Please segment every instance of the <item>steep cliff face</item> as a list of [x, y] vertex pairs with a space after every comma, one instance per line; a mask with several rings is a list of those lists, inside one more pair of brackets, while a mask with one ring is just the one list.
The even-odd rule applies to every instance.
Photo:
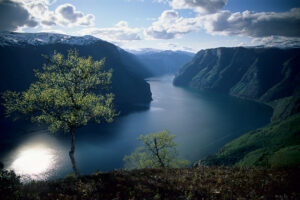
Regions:
[[[63, 42], [59, 41], [40, 43], [27, 43], [25, 39], [22, 43], [17, 43], [0, 45], [0, 57], [1, 62], [0, 75], [0, 93], [7, 89], [20, 91], [26, 89], [34, 79], [33, 69], [40, 69], [45, 60], [41, 55], [52, 55], [54, 50], [66, 54], [69, 49], [76, 49], [79, 51], [79, 55], [85, 57], [92, 56], [94, 60], [99, 60], [105, 58], [105, 65], [107, 69], [113, 68], [112, 87], [112, 91], [115, 95], [116, 103], [122, 111], [122, 109], [127, 110], [128, 107], [138, 104], [148, 104], [151, 100], [151, 93], [149, 84], [143, 80], [144, 76], [147, 76], [147, 71], [143, 66], [143, 65], [133, 59], [133, 55], [122, 54], [120, 49], [113, 44], [94, 38], [78, 37], [76, 42]], [[0, 34], [0, 41], [4, 42], [6, 38], [1, 38]], [[34, 34], [29, 36], [34, 38]], [[136, 68], [137, 73], [133, 72]], [[56, 38], [60, 38], [59, 34]], [[78, 43], [79, 40], [82, 43]], [[124, 62], [125, 59], [128, 62]]]
[[202, 50], [196, 54], [192, 61], [182, 67], [177, 74], [174, 80], [174, 85], [190, 87], [201, 90], [211, 90], [224, 93], [243, 98], [258, 100], [265, 103], [272, 103], [276, 109], [276, 100], [288, 97], [294, 96], [300, 85], [300, 66], [300, 49], [256, 48], [248, 48], [238, 47], [236, 48], [222, 48]]

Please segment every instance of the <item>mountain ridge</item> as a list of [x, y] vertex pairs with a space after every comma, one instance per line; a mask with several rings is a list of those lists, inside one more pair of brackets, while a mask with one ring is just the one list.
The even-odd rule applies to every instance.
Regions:
[[202, 50], [197, 53], [191, 62], [187, 63], [179, 69], [173, 83], [178, 86], [190, 87], [199, 90], [210, 90], [248, 99], [266, 103], [276, 109], [276, 101], [296, 94], [300, 86], [300, 81], [298, 77], [300, 76], [300, 70], [298, 66], [300, 52], [300, 48], [290, 48], [286, 49], [274, 48], [248, 48], [240, 47], [226, 48], [225, 47], [212, 49]]
[[0, 46], [21, 45], [31, 44], [32, 45], [39, 45], [52, 44], [59, 43], [63, 44], [80, 45], [88, 45], [94, 43], [98, 41], [104, 41], [100, 39], [93, 36], [88, 35], [82, 36], [73, 36], [65, 34], [53, 33], [44, 32], [38, 33], [28, 33], [6, 32], [0, 32]]

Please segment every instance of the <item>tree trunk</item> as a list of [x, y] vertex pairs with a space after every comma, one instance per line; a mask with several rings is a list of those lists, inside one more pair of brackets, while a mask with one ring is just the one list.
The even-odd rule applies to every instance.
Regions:
[[158, 159], [159, 163], [161, 167], [161, 168], [165, 168], [165, 167], [164, 163], [160, 157], [159, 152], [158, 146], [157, 145], [157, 141], [155, 137], [154, 139], [155, 149], [155, 153]]
[[74, 129], [72, 128], [70, 129], [71, 139], [71, 150], [69, 151], [69, 155], [72, 163], [72, 167], [75, 175], [77, 178], [79, 175], [79, 174], [76, 163], [74, 156], [75, 150], [75, 138]]

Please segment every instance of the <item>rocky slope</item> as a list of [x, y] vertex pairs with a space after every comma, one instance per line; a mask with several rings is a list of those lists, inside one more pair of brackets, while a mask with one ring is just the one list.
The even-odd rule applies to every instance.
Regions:
[[[281, 117], [287, 117], [299, 110], [299, 95], [297, 95], [300, 87], [300, 69], [299, 65], [300, 61], [300, 48], [289, 49], [269, 48], [249, 48], [237, 47], [235, 48], [221, 48], [202, 50], [195, 55], [192, 61], [181, 67], [174, 80], [174, 84], [178, 86], [184, 86], [194, 88], [200, 90], [210, 90], [229, 94], [235, 96], [259, 101], [271, 104], [276, 112], [282, 113], [272, 118], [275, 120]], [[290, 97], [289, 101], [285, 101], [280, 111], [276, 111], [278, 107], [277, 103], [283, 103], [281, 99]], [[290, 114], [283, 114], [292, 111]], [[287, 103], [291, 101], [293, 104]]]

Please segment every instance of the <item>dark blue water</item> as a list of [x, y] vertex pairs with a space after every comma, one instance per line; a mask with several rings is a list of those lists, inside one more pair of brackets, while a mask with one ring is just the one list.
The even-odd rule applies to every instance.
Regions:
[[[75, 155], [80, 172], [84, 174], [95, 172], [96, 170], [105, 171], [122, 168], [124, 164], [122, 160], [125, 155], [131, 153], [139, 144], [136, 138], [141, 134], [152, 133], [167, 129], [176, 135], [176, 141], [179, 145], [178, 150], [181, 157], [192, 162], [203, 158], [216, 152], [221, 146], [244, 133], [262, 126], [268, 123], [272, 113], [271, 109], [264, 105], [249, 101], [239, 99], [225, 95], [205, 92], [195, 92], [185, 89], [172, 86], [172, 76], [165, 77], [155, 78], [148, 80], [151, 86], [151, 90], [153, 95], [153, 100], [148, 110], [136, 112], [118, 118], [114, 123], [106, 125], [90, 125], [76, 132], [76, 150]], [[70, 137], [67, 135], [51, 135], [45, 130], [41, 128], [24, 130], [26, 134], [15, 141], [10, 141], [10, 145], [3, 144], [0, 150], [6, 151], [0, 158], [7, 168], [14, 169], [17, 173], [22, 174], [35, 179], [42, 179], [62, 177], [68, 174], [72, 173], [71, 163], [68, 156], [68, 151], [70, 147]]]

